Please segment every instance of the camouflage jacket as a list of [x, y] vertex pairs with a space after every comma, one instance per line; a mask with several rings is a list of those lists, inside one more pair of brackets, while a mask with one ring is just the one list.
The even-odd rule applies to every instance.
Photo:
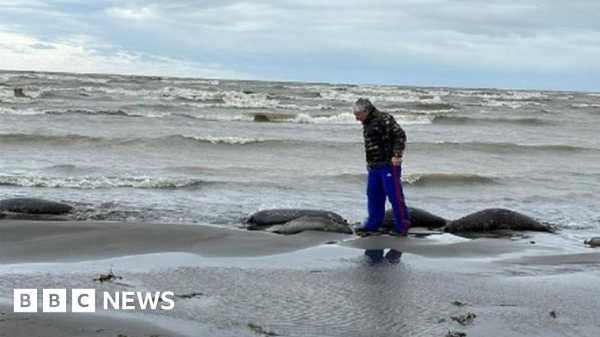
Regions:
[[396, 121], [393, 116], [387, 113], [376, 110], [369, 114], [367, 118], [363, 123], [363, 132], [367, 165], [368, 168], [376, 168], [391, 164], [391, 158], [394, 156], [402, 156], [405, 147], [406, 139], [406, 135], [404, 131]]

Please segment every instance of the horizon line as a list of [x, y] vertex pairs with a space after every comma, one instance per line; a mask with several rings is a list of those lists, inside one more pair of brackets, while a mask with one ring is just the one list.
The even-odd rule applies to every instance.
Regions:
[[188, 79], [227, 81], [241, 81], [264, 82], [287, 83], [316, 84], [362, 86], [387, 86], [411, 88], [459, 89], [476, 90], [533, 91], [558, 92], [567, 93], [571, 92], [584, 93], [600, 93], [600, 91], [584, 90], [545, 89], [539, 88], [524, 88], [473, 86], [426, 85], [392, 84], [362, 82], [351, 82], [347, 83], [341, 82], [313, 81], [284, 79], [272, 79], [222, 78], [183, 76], [161, 75], [126, 73], [98, 72], [74, 72], [62, 71], [40, 70], [32, 70], [6, 69], [0, 68], [0, 72], [35, 73], [58, 74], [93, 75], [116, 76], [144, 77], [151, 78]]

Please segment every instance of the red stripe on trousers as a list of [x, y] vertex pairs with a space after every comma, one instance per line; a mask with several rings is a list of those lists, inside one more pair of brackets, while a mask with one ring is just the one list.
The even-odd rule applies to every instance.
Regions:
[[403, 234], [407, 232], [410, 226], [410, 222], [407, 217], [405, 213], [405, 208], [403, 204], [404, 200], [400, 191], [400, 181], [396, 172], [396, 169], [398, 169], [398, 166], [392, 166], [392, 172], [394, 180], [394, 186], [396, 194], [398, 205], [404, 226], [404, 232]]

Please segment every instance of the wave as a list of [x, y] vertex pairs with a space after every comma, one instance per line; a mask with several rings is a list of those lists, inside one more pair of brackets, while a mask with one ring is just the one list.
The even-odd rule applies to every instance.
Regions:
[[297, 114], [281, 113], [252, 113], [246, 115], [256, 122], [264, 122], [308, 124], [327, 124], [358, 125], [359, 123], [352, 113], [343, 113], [335, 115], [318, 115], [314, 116], [304, 113]]
[[[499, 184], [499, 178], [479, 175], [475, 174], [449, 173], [424, 173], [422, 174], [409, 174], [402, 177], [402, 182], [407, 185], [415, 187], [447, 186], [478, 185], [482, 185]], [[320, 178], [327, 179], [334, 179], [348, 183], [357, 183], [364, 184], [367, 180], [367, 174], [365, 173], [356, 174], [348, 173], [331, 176], [320, 176]]]
[[205, 181], [196, 179], [158, 178], [150, 177], [126, 177], [104, 176], [66, 177], [42, 176], [4, 175], [0, 175], [0, 186], [48, 188], [95, 189], [120, 188], [159, 189], [197, 189], [216, 182]]
[[[267, 112], [226, 113], [224, 112], [200, 112], [188, 113], [176, 112], [172, 113], [166, 112], [131, 112], [120, 109], [112, 110], [74, 109], [58, 110], [38, 111], [30, 109], [24, 110], [17, 110], [10, 108], [4, 108], [0, 107], [0, 114], [29, 115], [38, 115], [42, 114], [51, 115], [76, 115], [99, 116], [112, 116], [142, 118], [163, 118], [176, 117], [207, 121], [220, 121], [227, 122], [231, 121], [254, 122], [291, 123], [300, 124], [320, 124], [343, 125], [360, 125], [352, 113], [344, 113], [328, 115], [311, 115], [307, 113]], [[431, 124], [431, 119], [424, 114], [417, 113], [397, 114], [393, 116], [402, 124], [410, 125], [415, 124]], [[330, 110], [325, 107], [304, 107], [295, 105], [290, 109], [297, 110]]]
[[429, 174], [410, 174], [403, 177], [403, 181], [412, 186], [455, 186], [470, 185], [493, 184], [497, 184], [498, 182], [497, 178], [472, 174], [437, 173], [431, 173]]
[[29, 108], [25, 109], [18, 109], [7, 107], [0, 107], [0, 114], [15, 115], [27, 116], [36, 115], [43, 115], [44, 113], [45, 112]]
[[[352, 113], [343, 113], [332, 115], [311, 115], [303, 113], [297, 114], [269, 113], [253, 113], [246, 116], [251, 116], [251, 119], [256, 122], [275, 122], [286, 123], [309, 124], [320, 124], [343, 125], [360, 125], [360, 124]], [[399, 123], [405, 125], [428, 124], [432, 122], [431, 118], [425, 115], [411, 114], [394, 114], [394, 116]]]
[[[163, 146], [199, 145], [203, 144], [227, 146], [247, 146], [254, 145], [281, 146], [300, 146], [304, 144], [319, 144], [323, 146], [336, 146], [354, 144], [354, 142], [345, 142], [295, 139], [290, 138], [272, 139], [252, 137], [217, 136], [208, 135], [204, 136], [186, 135], [171, 135], [153, 138], [140, 137], [136, 138], [108, 138], [69, 134], [65, 135], [44, 135], [15, 133], [17, 134], [0, 134], [0, 142], [4, 144], [14, 144], [18, 145], [25, 144], [62, 145], [88, 145], [103, 144], [108, 145], [131, 146], [142, 144], [149, 144], [153, 146]], [[409, 148], [419, 151], [460, 150], [482, 151], [491, 153], [498, 152], [524, 153], [536, 151], [567, 153], [590, 152], [598, 152], [600, 149], [560, 144], [547, 144], [537, 145], [509, 143], [463, 142], [416, 142], [407, 144]]]
[[593, 108], [600, 108], [600, 104], [596, 103], [580, 103], [576, 104], [572, 104], [571, 107], [580, 109]]
[[512, 91], [505, 91], [497, 89], [495, 90], [461, 90], [453, 91], [452, 96], [480, 98], [494, 101], [505, 101], [538, 102], [547, 101], [552, 100], [550, 96], [544, 93], [540, 92]]
[[87, 142], [100, 142], [104, 140], [103, 138], [69, 134], [67, 135], [50, 135], [30, 134], [17, 133], [13, 134], [0, 134], [0, 142], [7, 144], [38, 143], [69, 144]]
[[[99, 144], [112, 145], [131, 146], [141, 144], [146, 144], [168, 146], [176, 146], [184, 144], [188, 144], [233, 145], [243, 146], [254, 144], [266, 144], [270, 145], [285, 144], [292, 145], [302, 143], [302, 140], [284, 139], [269, 139], [245, 137], [216, 136], [171, 135], [162, 137], [150, 138], [107, 138], [78, 135], [48, 135], [26, 134], [0, 134], [0, 142], [6, 144], [27, 144], [78, 145]], [[67, 170], [70, 166], [63, 166], [62, 169]]]
[[423, 111], [423, 110], [427, 111], [442, 112], [440, 111], [447, 112], [448, 112], [456, 110], [457, 108], [454, 104], [448, 103], [439, 102], [433, 103], [427, 103], [419, 102], [419, 103], [408, 105], [413, 109], [414, 109], [418, 111]]
[[208, 136], [204, 137], [190, 136], [171, 136], [170, 139], [176, 139], [193, 140], [198, 142], [202, 142], [214, 144], [218, 144], [241, 145], [259, 143], [276, 142], [279, 140], [271, 140], [256, 138], [232, 137], [218, 137]]
[[[169, 118], [176, 117], [208, 121], [221, 121], [264, 122], [308, 124], [355, 125], [360, 125], [352, 113], [326, 114], [319, 114], [319, 111], [335, 110], [333, 107], [319, 105], [315, 106], [302, 106], [291, 104], [283, 105], [283, 112], [239, 112], [235, 113], [225, 112], [217, 112], [202, 110], [197, 110], [193, 112], [168, 112], [171, 106], [161, 106], [158, 112], [147, 108], [147, 104], [130, 107], [138, 111], [131, 111], [120, 109], [95, 109], [81, 108], [58, 110], [50, 110], [40, 111], [32, 109], [17, 109], [0, 107], [0, 114], [27, 115], [38, 115], [42, 114], [62, 116], [75, 115], [98, 116], [111, 116], [141, 118]], [[427, 110], [409, 111], [405, 109], [400, 110], [388, 109], [400, 123], [408, 125], [419, 124], [431, 124], [432, 120]], [[303, 110], [317, 111], [316, 115], [303, 112], [296, 113], [292, 110]], [[429, 110], [436, 113], [449, 112], [453, 110]], [[446, 105], [438, 105], [439, 109]]]
[[468, 142], [460, 143], [456, 142], [439, 142], [435, 143], [411, 143], [407, 146], [425, 151], [437, 149], [437, 150], [462, 149], [486, 152], [492, 153], [495, 152], [509, 152], [513, 153], [518, 152], [525, 152], [538, 151], [571, 153], [584, 152], [590, 151], [595, 152], [600, 151], [600, 149], [591, 148], [568, 145], [558, 144], [528, 145], [530, 144], [502, 143]]
[[485, 100], [484, 102], [474, 103], [468, 103], [464, 105], [469, 106], [492, 107], [507, 107], [513, 109], [518, 109], [528, 105], [539, 106], [542, 104], [537, 101], [517, 100], [508, 100], [492, 99], [490, 100]]
[[484, 118], [461, 116], [436, 116], [432, 119], [434, 124], [454, 125], [473, 124], [503, 124], [526, 125], [536, 126], [541, 125], [553, 124], [549, 121], [538, 118]]
[[79, 109], [69, 109], [65, 110], [55, 110], [45, 111], [44, 113], [48, 115], [66, 115], [71, 114], [94, 115], [100, 115], [117, 116], [121, 116], [140, 117], [140, 115], [132, 114], [126, 112], [122, 110], [101, 110]]

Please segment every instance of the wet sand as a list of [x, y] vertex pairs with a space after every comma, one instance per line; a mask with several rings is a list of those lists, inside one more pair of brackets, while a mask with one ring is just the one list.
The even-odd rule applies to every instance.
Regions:
[[97, 222], [4, 220], [0, 222], [0, 263], [40, 262], [49, 261], [74, 261], [161, 252], [186, 252], [199, 254], [205, 256], [255, 256], [275, 254], [297, 250], [321, 244], [333, 240], [349, 237], [345, 234], [317, 232], [307, 232], [292, 236], [284, 236], [269, 233], [196, 225], [117, 223], [119, 222]]
[[[348, 235], [313, 232], [290, 236], [205, 226], [89, 222], [0, 221], [0, 305], [0, 336], [137, 336], [254, 336], [272, 333], [285, 336], [444, 336], [450, 331], [466, 332], [468, 336], [597, 336], [600, 326], [597, 320], [600, 304], [597, 300], [600, 282], [600, 251], [587, 248], [558, 249], [560, 238], [542, 235], [522, 240], [496, 239], [466, 240], [453, 237], [417, 242], [389, 238], [389, 246], [406, 251], [398, 263], [369, 261], [360, 248], [377, 248], [384, 240], [350, 240]], [[174, 291], [177, 295], [175, 311], [102, 312], [96, 314], [15, 314], [7, 305], [13, 288], [94, 288], [98, 291]], [[93, 278], [110, 270], [123, 279], [99, 284]], [[469, 313], [477, 314], [472, 322], [462, 325], [453, 319]], [[338, 245], [323, 245], [329, 240], [345, 240]]]
[[16, 313], [12, 313], [12, 307], [6, 305], [0, 306], [0, 336], [5, 337], [33, 337], [37, 336], [44, 337], [64, 336], [77, 337], [115, 337], [119, 336], [136, 337], [150, 337], [169, 336], [178, 337], [182, 336], [172, 331], [161, 328], [140, 320], [130, 319], [120, 319], [116, 317], [104, 317], [99, 315], [65, 314], [46, 314], [36, 313], [32, 314]]

